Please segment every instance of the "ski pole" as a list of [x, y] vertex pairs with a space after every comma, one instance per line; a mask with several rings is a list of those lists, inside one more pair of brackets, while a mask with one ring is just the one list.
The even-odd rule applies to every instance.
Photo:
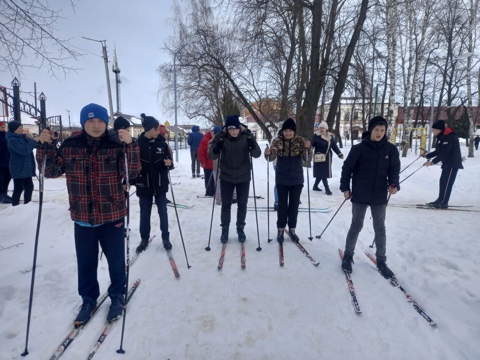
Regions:
[[216, 199], [216, 195], [218, 183], [218, 179], [220, 170], [220, 163], [221, 153], [220, 151], [217, 163], [217, 168], [216, 179], [214, 189], [214, 194], [212, 204], [211, 220], [210, 224], [209, 237], [207, 246], [204, 250], [209, 251], [211, 250], [210, 245], [212, 229], [213, 220], [214, 210]]
[[[124, 354], [123, 343], [125, 328], [128, 301], [129, 277], [130, 258], [129, 251], [129, 234], [130, 206], [129, 196], [126, 196], [126, 200], [127, 214], [125, 244], [126, 242], [126, 275], [125, 298], [124, 312], [123, 319], [121, 337], [120, 347], [117, 351], [117, 353]], [[126, 150], [126, 145], [124, 145], [124, 156], [125, 166], [126, 188], [129, 193], [129, 177], [128, 160]]]
[[418, 171], [424, 167], [424, 165], [421, 165], [421, 166], [405, 178], [401, 181], [400, 180], [400, 184], [406, 180]]
[[187, 268], [190, 269], [191, 267], [189, 263], [186, 249], [182, 232], [177, 209], [176, 202], [174, 194], [173, 187], [169, 170], [167, 170], [168, 172], [168, 176], [170, 184], [170, 188], [172, 196], [172, 200], [174, 205], [175, 212], [179, 230], [180, 235], [183, 247], [187, 265]]
[[44, 178], [46, 163], [48, 145], [46, 142], [43, 147], [43, 156], [40, 174], [39, 175], [39, 208], [37, 222], [34, 250], [30, 291], [28, 311], [27, 322], [26, 336], [25, 349], [21, 356], [25, 357], [29, 354], [28, 349], [29, 332], [30, 328], [31, 316], [33, 301], [36, 267], [37, 257], [41, 220], [43, 200], [44, 188]]
[[[267, 161], [267, 243], [269, 243], [273, 240], [269, 238], [270, 230], [270, 221], [269, 216], [270, 212], [269, 201], [269, 158]], [[266, 146], [267, 150], [269, 147], [269, 146], [267, 143]]]
[[423, 157], [422, 156], [418, 156], [418, 157], [403, 169], [398, 173], [400, 174], [405, 170], [419, 159]]
[[316, 236], [316, 238], [320, 239], [323, 234], [326, 230], [337, 214], [346, 201], [351, 198], [351, 196], [347, 198], [341, 203], [341, 204], [333, 216], [324, 229], [321, 234]]
[[262, 249], [260, 245], [259, 227], [258, 222], [257, 201], [256, 203], [257, 197], [256, 199], [255, 184], [254, 177], [253, 162], [253, 158], [251, 154], [250, 155], [250, 160], [252, 176], [252, 181], [254, 197], [255, 212], [256, 220], [257, 234], [258, 244], [257, 251], [261, 251]]
[[309, 235], [310, 233], [309, 240], [311, 241], [313, 240], [312, 233], [311, 218], [311, 214], [310, 195], [309, 176], [309, 170], [310, 162], [309, 164], [308, 150], [310, 149], [306, 149], [307, 177], [307, 187], [308, 201], [308, 205], [309, 225]]

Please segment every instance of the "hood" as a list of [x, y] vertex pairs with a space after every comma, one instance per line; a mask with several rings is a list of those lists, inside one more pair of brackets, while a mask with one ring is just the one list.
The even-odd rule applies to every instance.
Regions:
[[205, 139], [208, 141], [210, 141], [213, 137], [210, 131], [209, 131], [205, 133], [204, 138]]
[[448, 128], [445, 129], [443, 133], [445, 135], [454, 134], [454, 132], [455, 134], [454, 129], [448, 127]]
[[199, 126], [195, 125], [192, 127], [192, 132], [194, 132], [198, 133], [200, 129]]

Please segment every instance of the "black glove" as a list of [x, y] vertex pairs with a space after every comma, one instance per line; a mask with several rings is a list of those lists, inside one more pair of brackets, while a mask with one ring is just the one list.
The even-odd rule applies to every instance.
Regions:
[[249, 137], [247, 138], [247, 142], [249, 149], [253, 149], [255, 148], [255, 144], [256, 144], [254, 139]]
[[214, 146], [213, 150], [212, 150], [214, 154], [218, 154], [223, 148], [224, 147], [224, 143], [221, 139], [220, 142], [219, 140], [215, 146]]

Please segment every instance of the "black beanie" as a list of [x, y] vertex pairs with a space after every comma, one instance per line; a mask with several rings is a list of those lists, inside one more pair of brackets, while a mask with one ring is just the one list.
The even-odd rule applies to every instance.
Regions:
[[230, 115], [226, 117], [225, 126], [227, 130], [232, 129], [240, 129], [240, 124], [239, 117], [236, 115]]
[[154, 128], [159, 126], [159, 122], [153, 117], [151, 116], [147, 116], [143, 113], [142, 112], [141, 116], [143, 120], [142, 123], [143, 126], [145, 131], [146, 132]]
[[114, 129], [118, 130], [121, 129], [126, 129], [130, 127], [130, 124], [128, 120], [127, 120], [123, 117], [120, 116], [116, 118], [114, 122]]
[[296, 132], [296, 124], [294, 120], [290, 118], [289, 118], [283, 122], [281, 130], [283, 131], [287, 129], [294, 130], [292, 131]]
[[385, 118], [381, 116], [374, 116], [369, 122], [368, 126], [368, 130], [369, 132], [378, 125], [385, 125], [386, 128], [388, 128], [388, 124]]
[[23, 126], [21, 122], [17, 121], [12, 121], [8, 123], [8, 131], [12, 133], [13, 133], [21, 126]]
[[432, 125], [432, 129], [437, 129], [443, 131], [445, 128], [445, 121], [443, 120], [438, 120]]

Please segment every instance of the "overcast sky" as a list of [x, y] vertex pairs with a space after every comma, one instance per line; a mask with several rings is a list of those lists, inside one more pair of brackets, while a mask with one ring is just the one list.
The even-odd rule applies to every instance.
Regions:
[[[22, 92], [32, 92], [36, 81], [38, 94], [43, 91], [47, 98], [47, 116], [62, 115], [64, 125], [68, 125], [68, 110], [70, 110], [72, 125], [79, 122], [79, 114], [82, 107], [87, 104], [93, 102], [103, 105], [108, 109], [108, 97], [105, 70], [101, 44], [83, 39], [82, 36], [100, 40], [107, 40], [110, 78], [112, 86], [113, 107], [116, 111], [116, 105], [114, 75], [111, 70], [114, 51], [116, 49], [122, 82], [121, 89], [121, 109], [123, 113], [139, 116], [142, 112], [154, 116], [162, 123], [168, 119], [173, 124], [173, 114], [164, 112], [158, 93], [160, 82], [156, 69], [162, 63], [173, 62], [172, 55], [163, 50], [164, 44], [174, 33], [168, 20], [173, 17], [173, 0], [142, 0], [136, 1], [116, 0], [74, 0], [76, 7], [74, 12], [68, 0], [51, 0], [52, 7], [61, 11], [62, 19], [57, 23], [58, 35], [62, 39], [70, 38], [77, 50], [86, 53], [83, 57], [69, 65], [80, 70], [76, 73], [70, 73], [65, 78], [59, 73], [59, 80], [48, 74], [47, 69], [33, 70], [25, 69], [25, 75], [20, 77]], [[0, 85], [11, 88], [12, 75], [4, 72], [0, 74]], [[27, 94], [22, 94], [22, 100], [33, 102], [33, 97]], [[179, 125], [183, 119], [179, 113]], [[22, 119], [29, 117], [22, 113]]]

